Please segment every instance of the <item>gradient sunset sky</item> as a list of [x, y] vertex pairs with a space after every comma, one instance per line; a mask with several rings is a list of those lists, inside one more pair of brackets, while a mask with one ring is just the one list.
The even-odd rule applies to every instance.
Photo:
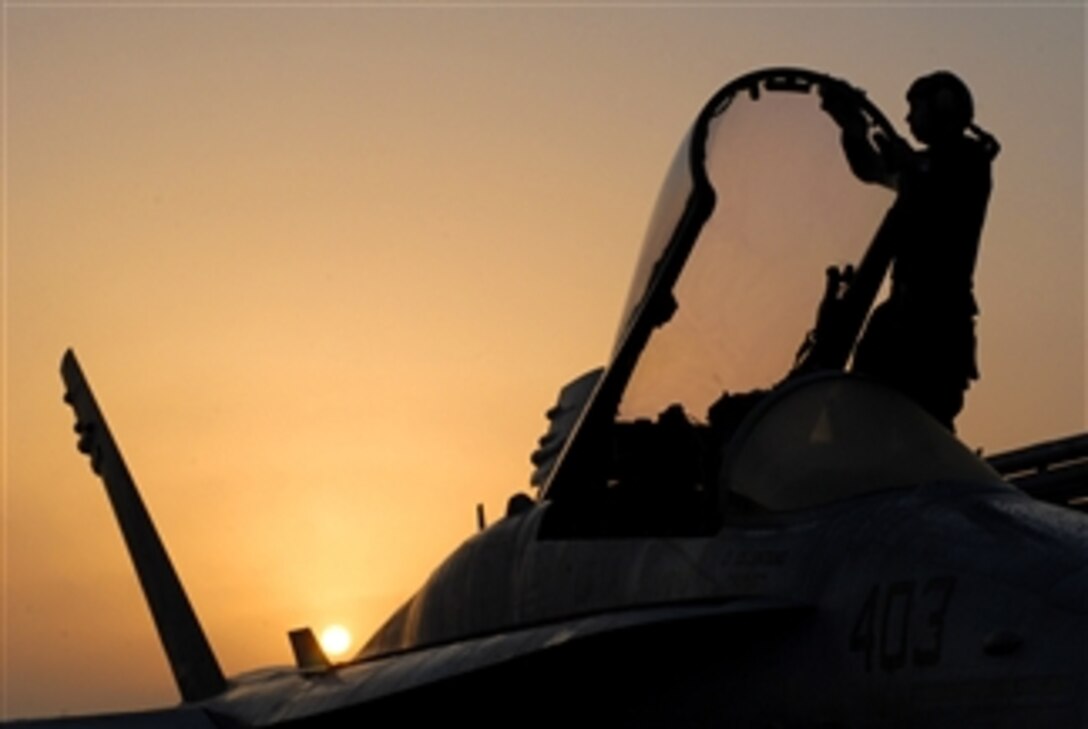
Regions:
[[3, 414], [0, 639], [0, 718], [125, 709], [176, 703], [176, 693], [102, 488], [76, 449], [57, 369], [64, 349], [74, 346], [227, 673], [289, 662], [288, 629], [339, 622], [363, 640], [475, 526], [475, 503], [497, 519], [510, 493], [528, 489], [529, 458], [560, 385], [606, 358], [651, 207], [673, 153], [706, 98], [735, 76], [763, 66], [801, 65], [850, 79], [898, 123], [907, 114], [903, 94], [914, 77], [941, 67], [957, 71], [975, 91], [978, 121], [1003, 142], [977, 276], [982, 381], [970, 391], [959, 431], [969, 445], [995, 451], [1085, 428], [1085, 12], [1083, 4], [788, 3], [459, 3], [3, 2]]

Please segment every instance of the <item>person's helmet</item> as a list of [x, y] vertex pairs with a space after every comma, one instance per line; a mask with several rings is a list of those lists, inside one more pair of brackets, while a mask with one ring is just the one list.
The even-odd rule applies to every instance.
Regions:
[[967, 86], [959, 77], [949, 71], [941, 70], [919, 78], [913, 83], [907, 93], [907, 100], [912, 104], [921, 101], [926, 102], [933, 117], [933, 123], [946, 133], [960, 133], [972, 123], [974, 114], [973, 99]]

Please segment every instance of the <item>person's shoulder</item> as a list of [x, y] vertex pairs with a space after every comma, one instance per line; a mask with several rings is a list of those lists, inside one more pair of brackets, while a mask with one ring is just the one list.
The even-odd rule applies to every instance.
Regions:
[[947, 163], [953, 167], [968, 173], [972, 171], [978, 172], [989, 171], [994, 155], [993, 151], [985, 141], [965, 135], [947, 148], [942, 155]]
[[964, 149], [966, 154], [982, 163], [989, 165], [1000, 151], [1000, 146], [995, 138], [988, 134], [979, 131], [976, 135], [964, 135], [961, 144]]

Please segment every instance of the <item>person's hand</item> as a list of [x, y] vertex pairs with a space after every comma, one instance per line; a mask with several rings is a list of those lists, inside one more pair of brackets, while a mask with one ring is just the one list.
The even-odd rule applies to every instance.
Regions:
[[867, 126], [861, 111], [861, 92], [844, 82], [836, 79], [830, 79], [820, 84], [819, 91], [821, 98], [821, 108], [828, 113], [837, 124], [845, 130], [851, 131], [864, 130]]

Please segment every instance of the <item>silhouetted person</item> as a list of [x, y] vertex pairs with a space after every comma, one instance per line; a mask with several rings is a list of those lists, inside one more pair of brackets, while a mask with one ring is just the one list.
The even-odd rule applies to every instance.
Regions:
[[854, 173], [862, 180], [890, 186], [899, 193], [878, 234], [881, 245], [887, 245], [892, 259], [891, 294], [874, 310], [854, 353], [853, 370], [882, 379], [910, 395], [950, 430], [962, 407], [967, 386], [979, 376], [976, 359], [975, 320], [978, 310], [973, 293], [973, 273], [992, 183], [991, 164], [999, 149], [995, 139], [973, 124], [973, 102], [967, 86], [951, 72], [940, 71], [915, 80], [907, 94], [910, 111], [906, 119], [913, 137], [925, 147], [917, 151], [901, 138], [868, 137], [868, 124], [849, 95], [857, 93], [845, 85], [829, 84], [823, 90], [823, 107], [841, 125], [843, 147]]

